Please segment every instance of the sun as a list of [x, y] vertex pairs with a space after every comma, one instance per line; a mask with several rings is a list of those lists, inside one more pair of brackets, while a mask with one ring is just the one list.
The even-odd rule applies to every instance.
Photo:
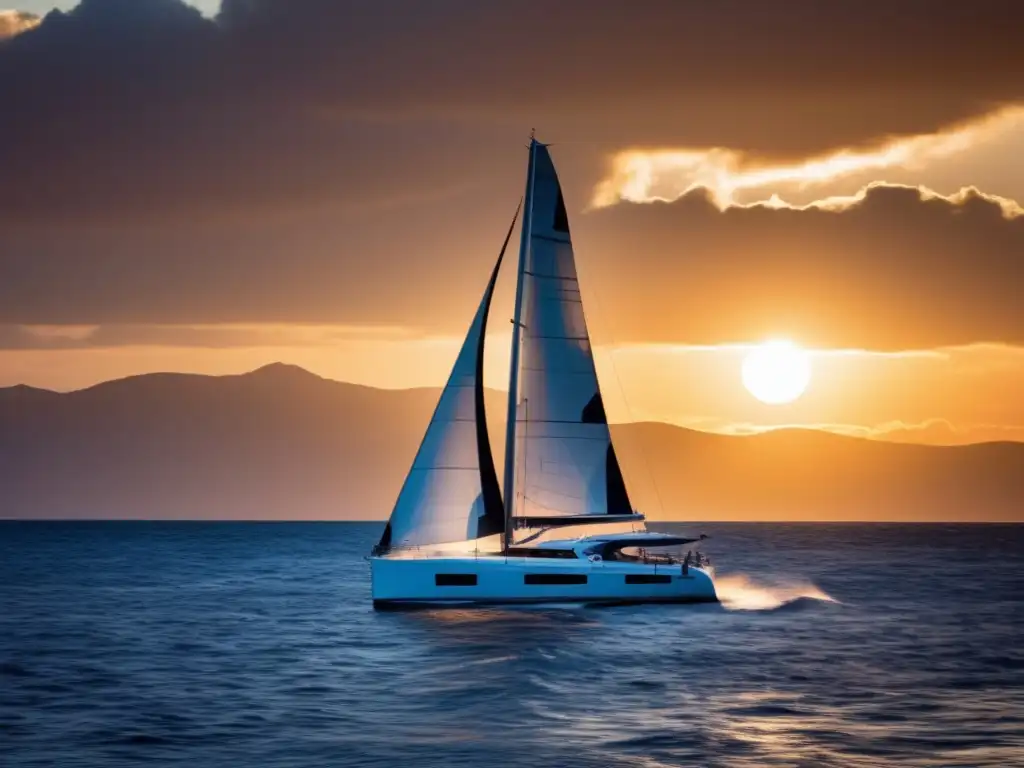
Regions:
[[760, 401], [767, 404], [783, 404], [792, 402], [804, 393], [810, 381], [811, 375], [810, 359], [806, 351], [789, 341], [776, 340], [766, 342], [752, 349], [745, 357], [742, 364], [742, 381], [749, 392]]

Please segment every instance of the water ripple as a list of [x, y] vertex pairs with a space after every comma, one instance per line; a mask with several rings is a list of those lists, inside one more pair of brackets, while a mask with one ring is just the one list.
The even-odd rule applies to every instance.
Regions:
[[[458, 766], [720, 766], [734, 768], [773, 766], [1024, 766], [1024, 527], [702, 525], [714, 537], [723, 605], [590, 609], [576, 606], [378, 613], [370, 608], [368, 568], [362, 558], [378, 531], [371, 525], [15, 524], [0, 524], [0, 730], [5, 768], [134, 766], [150, 762], [176, 766]], [[952, 562], [977, 563], [971, 578], [945, 576]]]

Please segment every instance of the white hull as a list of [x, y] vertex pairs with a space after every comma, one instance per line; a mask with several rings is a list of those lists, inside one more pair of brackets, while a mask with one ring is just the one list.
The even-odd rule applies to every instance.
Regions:
[[655, 564], [638, 562], [592, 561], [584, 558], [563, 560], [529, 557], [479, 556], [465, 555], [458, 557], [436, 557], [408, 558], [388, 556], [370, 558], [374, 607], [380, 608], [440, 605], [575, 602], [589, 603], [716, 602], [717, 597], [709, 568], [690, 567], [685, 569], [679, 564]]

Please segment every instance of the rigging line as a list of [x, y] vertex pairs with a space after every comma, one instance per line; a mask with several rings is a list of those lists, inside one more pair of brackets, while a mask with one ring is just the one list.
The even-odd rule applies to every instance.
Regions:
[[[608, 322], [612, 343], [612, 347], [608, 355], [610, 365], [615, 382], [626, 409], [629, 422], [636, 424], [629, 401], [626, 395], [614, 358], [616, 351], [616, 340], [617, 334], [613, 317]], [[641, 458], [651, 483], [660, 514], [664, 517], [665, 510], [661, 494], [645, 449], [643, 440], [638, 432], [637, 438], [640, 448]], [[591, 285], [588, 291], [592, 297], [600, 315], [610, 317], [603, 311], [603, 307], [599, 299], [599, 294], [595, 286]], [[582, 296], [582, 282], [580, 291]]]
[[529, 433], [529, 424], [528, 409], [529, 397], [524, 397], [522, 401], [523, 413], [523, 435], [522, 478], [523, 482], [520, 484], [523, 489], [521, 495], [524, 510], [527, 502], [526, 487], [527, 450], [530, 438]]

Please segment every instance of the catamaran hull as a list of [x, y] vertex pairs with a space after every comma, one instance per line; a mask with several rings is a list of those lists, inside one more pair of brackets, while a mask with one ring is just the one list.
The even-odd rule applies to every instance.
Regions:
[[718, 602], [710, 572], [690, 566], [685, 572], [680, 565], [659, 565], [580, 560], [570, 561], [495, 557], [459, 558], [410, 558], [370, 557], [374, 608], [411, 608], [421, 606], [484, 604], [589, 603], [617, 604], [628, 603], [695, 603]]

